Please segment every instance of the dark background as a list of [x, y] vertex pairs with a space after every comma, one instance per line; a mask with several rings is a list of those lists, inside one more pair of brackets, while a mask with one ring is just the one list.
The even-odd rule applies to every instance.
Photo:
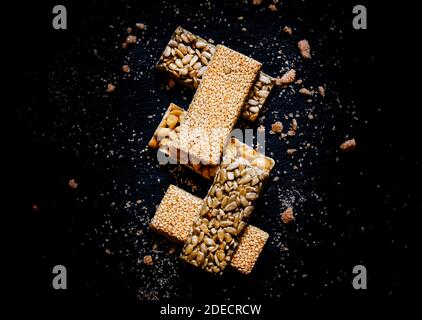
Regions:
[[[407, 292], [409, 236], [407, 229], [412, 216], [420, 212], [421, 206], [412, 183], [420, 173], [420, 164], [413, 155], [421, 143], [415, 118], [410, 115], [412, 106], [406, 93], [404, 74], [415, 54], [410, 43], [404, 41], [402, 34], [406, 32], [397, 18], [403, 8], [385, 3], [342, 1], [283, 1], [275, 14], [266, 9], [268, 2], [256, 8], [245, 1], [158, 1], [142, 2], [62, 1], [68, 12], [68, 30], [55, 30], [51, 27], [53, 3], [37, 4], [17, 8], [21, 19], [13, 29], [12, 61], [14, 93], [13, 106], [16, 122], [10, 132], [13, 139], [13, 189], [18, 196], [13, 202], [13, 217], [18, 219], [16, 260], [24, 270], [25, 291], [17, 294], [32, 301], [55, 302], [93, 301], [118, 303], [160, 299], [204, 302], [205, 298], [268, 301], [297, 297], [323, 298], [328, 297], [400, 297]], [[298, 84], [286, 89], [275, 88], [261, 121], [267, 128], [267, 154], [277, 161], [272, 175], [277, 181], [270, 181], [264, 198], [260, 203], [251, 222], [270, 233], [270, 238], [252, 274], [246, 278], [230, 271], [219, 279], [190, 269], [178, 260], [179, 247], [174, 254], [167, 253], [172, 245], [148, 230], [148, 223], [169, 184], [173, 183], [202, 197], [210, 184], [186, 169], [157, 165], [156, 155], [145, 147], [170, 101], [186, 108], [194, 92], [177, 87], [170, 91], [153, 68], [177, 24], [205, 38], [211, 38], [262, 62], [264, 71], [276, 77], [293, 66], [306, 87], [326, 87], [326, 98], [314, 98], [310, 102], [298, 93]], [[288, 127], [284, 115], [298, 115], [299, 135], [286, 141], [268, 133], [272, 123], [280, 119]], [[68, 290], [59, 292], [52, 289], [52, 267], [58, 264], [66, 265], [68, 272]], [[352, 286], [352, 268], [359, 263], [368, 268], [368, 290], [355, 291]], [[351, 23], [355, 4], [366, 4], [368, 11], [368, 30], [353, 30]], [[136, 46], [124, 51], [120, 45], [136, 22], [146, 23], [146, 30], [135, 32], [139, 40]], [[313, 56], [310, 61], [302, 61], [295, 44], [304, 37], [310, 41]], [[289, 204], [295, 208], [296, 220], [287, 226], [281, 223], [279, 215]], [[339, 153], [339, 144], [351, 137], [356, 138], [358, 146], [354, 153]], [[116, 91], [110, 95], [104, 92], [107, 82], [116, 83]], [[153, 255], [154, 266], [143, 265], [143, 255]], [[292, 38], [279, 30], [286, 25], [293, 27]], [[131, 74], [122, 74], [121, 65], [131, 65]], [[285, 154], [291, 146], [300, 150], [292, 157]], [[67, 185], [73, 178], [80, 184], [76, 190]], [[404, 49], [409, 59], [398, 57]]]

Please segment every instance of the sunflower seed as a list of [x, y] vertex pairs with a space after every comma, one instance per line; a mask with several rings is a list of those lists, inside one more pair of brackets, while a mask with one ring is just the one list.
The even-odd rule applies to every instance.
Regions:
[[205, 256], [205, 254], [203, 252], [199, 251], [196, 257], [196, 263], [197, 261], [198, 265], [201, 265], [204, 260]]
[[226, 206], [223, 210], [226, 212], [228, 211], [232, 211], [236, 209], [237, 208], [237, 204], [236, 202], [232, 202], [227, 205]]
[[231, 221], [225, 220], [227, 221], [223, 221], [220, 223], [221, 227], [225, 228], [226, 227], [233, 225], [233, 222]]
[[182, 60], [183, 64], [188, 64], [192, 58], [193, 56], [189, 54], [188, 54], [184, 56]]
[[253, 192], [250, 192], [246, 194], [246, 199], [249, 200], [255, 200], [257, 198], [257, 194]]
[[237, 229], [232, 227], [226, 227], [225, 230], [226, 232], [232, 235], [236, 235], [237, 233]]
[[204, 244], [208, 246], [208, 247], [210, 246], [214, 246], [215, 244], [215, 242], [210, 238], [206, 237], [204, 240]]
[[207, 45], [206, 43], [201, 41], [197, 41], [195, 45], [198, 49], [202, 49], [206, 47]]
[[171, 54], [171, 48], [168, 46], [167, 46], [164, 51], [163, 55], [165, 56], [163, 57], [169, 57]]
[[186, 46], [182, 43], [180, 43], [177, 48], [185, 55], [188, 53], [188, 50]]
[[231, 163], [227, 166], [226, 170], [231, 171], [232, 171], [238, 168], [239, 167], [239, 163], [237, 162], [233, 162]]

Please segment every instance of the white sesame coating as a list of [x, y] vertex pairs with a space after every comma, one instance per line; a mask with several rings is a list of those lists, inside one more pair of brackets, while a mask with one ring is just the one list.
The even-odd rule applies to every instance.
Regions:
[[180, 145], [174, 145], [179, 149], [200, 160], [204, 163], [215, 164], [219, 162], [227, 136], [232, 130], [238, 118], [256, 77], [261, 67], [261, 63], [219, 44], [201, 83], [198, 88], [189, 107], [187, 116], [180, 126], [181, 138]]
[[248, 225], [239, 240], [239, 243], [237, 249], [234, 254], [231, 262], [231, 266], [240, 272], [244, 274], [250, 274], [269, 236], [266, 232], [252, 225]]
[[202, 203], [201, 199], [173, 185], [170, 185], [165, 194], [150, 224], [150, 228], [159, 233], [174, 241], [181, 242], [185, 242], [189, 235], [191, 230], [193, 220], [199, 213]]

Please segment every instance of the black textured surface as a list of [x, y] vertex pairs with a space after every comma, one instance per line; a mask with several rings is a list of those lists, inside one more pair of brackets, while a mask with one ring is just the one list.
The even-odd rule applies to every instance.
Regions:
[[[195, 299], [201, 301], [212, 295], [215, 299], [275, 299], [294, 296], [387, 296], [403, 292], [403, 271], [407, 262], [407, 237], [404, 231], [408, 209], [415, 201], [407, 184], [407, 174], [417, 162], [411, 157], [412, 142], [391, 131], [395, 116], [393, 106], [395, 101], [387, 86], [394, 49], [386, 43], [395, 28], [384, 14], [387, 9], [368, 3], [371, 20], [367, 31], [353, 31], [351, 24], [353, 3], [329, 1], [283, 1], [276, 13], [269, 12], [265, 4], [256, 8], [244, 1], [206, 2], [120, 1], [113, 4], [92, 1], [83, 5], [65, 1], [69, 16], [69, 30], [55, 32], [50, 25], [52, 4], [36, 8], [39, 15], [28, 20], [32, 30], [25, 30], [26, 46], [33, 49], [22, 61], [16, 109], [18, 113], [17, 158], [20, 201], [17, 207], [25, 240], [22, 247], [29, 255], [31, 292], [41, 299], [109, 299], [116, 302], [155, 299]], [[170, 101], [186, 108], [194, 92], [177, 87], [170, 91], [165, 89], [163, 80], [153, 67], [177, 24], [181, 25], [194, 33], [226, 45], [263, 62], [265, 72], [277, 76], [293, 66], [307, 88], [326, 87], [326, 98], [316, 97], [309, 102], [297, 92], [301, 85], [294, 85], [286, 89], [276, 88], [259, 123], [267, 127], [266, 152], [277, 161], [272, 178], [251, 222], [270, 233], [270, 238], [251, 276], [243, 277], [232, 271], [219, 279], [188, 268], [178, 260], [179, 247], [173, 255], [168, 253], [171, 245], [148, 230], [148, 223], [169, 184], [173, 183], [202, 197], [210, 184], [186, 169], [157, 166], [156, 155], [145, 147]], [[271, 124], [279, 119], [288, 127], [290, 113], [298, 120], [300, 134], [286, 141], [268, 133]], [[69, 290], [59, 293], [51, 289], [51, 270], [55, 264], [65, 264], [69, 274]], [[353, 265], [362, 264], [368, 268], [368, 291], [355, 292], [351, 285]], [[136, 46], [124, 51], [120, 46], [127, 34], [126, 29], [137, 22], [145, 22], [147, 30], [135, 32], [139, 40]], [[310, 41], [313, 57], [310, 61], [302, 61], [295, 44], [304, 37]], [[349, 137], [355, 137], [359, 146], [354, 153], [340, 154], [338, 145]], [[290, 204], [297, 215], [293, 224], [283, 225], [278, 214]], [[148, 253], [154, 257], [154, 266], [145, 266], [142, 259]], [[116, 91], [111, 94], [104, 93], [107, 82], [116, 83]], [[285, 24], [293, 28], [292, 38], [280, 31]], [[122, 64], [130, 64], [131, 72], [125, 75], [120, 71]], [[68, 179], [77, 179], [78, 189], [68, 188]], [[286, 156], [286, 149], [294, 147], [300, 150], [293, 156]]]

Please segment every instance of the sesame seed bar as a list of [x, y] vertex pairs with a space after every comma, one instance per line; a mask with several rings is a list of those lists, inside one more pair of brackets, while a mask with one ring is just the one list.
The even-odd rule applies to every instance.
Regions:
[[[201, 81], [216, 50], [216, 46], [208, 41], [198, 36], [179, 26], [177, 27], [159, 60], [156, 66], [158, 70], [168, 75], [183, 85], [196, 89]], [[249, 94], [249, 98], [243, 107], [242, 113], [242, 117], [250, 121], [255, 121], [261, 113], [262, 108], [274, 85], [274, 79], [261, 71], [255, 82], [253, 87]]]
[[257, 201], [269, 176], [268, 172], [262, 170], [254, 166], [244, 158], [239, 158], [229, 162], [222, 163], [211, 188], [203, 202], [200, 215], [195, 218], [191, 233], [182, 250], [181, 259], [193, 265], [215, 274], [221, 274], [232, 259], [239, 242], [239, 239], [247, 224], [248, 219], [253, 211]]
[[[171, 103], [164, 115], [161, 121], [149, 143], [149, 146], [154, 149], [158, 149], [165, 154], [170, 156], [180, 163], [180, 158], [174, 148], [169, 149], [168, 144], [169, 140], [177, 139], [180, 131], [180, 124], [186, 116], [186, 111], [173, 103]], [[239, 157], [243, 157], [250, 161], [254, 165], [264, 170], [271, 171], [274, 165], [274, 159], [265, 156], [251, 147], [234, 138], [232, 138], [229, 144], [225, 148], [223, 154], [223, 159], [234, 159]], [[214, 177], [218, 168], [218, 165], [210, 165], [194, 164], [184, 163], [190, 168], [204, 177], [209, 179]]]
[[[170, 185], [150, 224], [151, 229], [168, 238], [179, 243], [183, 243], [187, 241], [195, 217], [199, 215], [203, 200], [173, 185]], [[268, 234], [262, 230], [254, 226], [248, 225], [240, 237], [239, 243], [230, 264], [234, 269], [246, 275], [251, 272], [268, 238]], [[187, 205], [181, 208], [184, 201]]]
[[255, 79], [261, 67], [261, 63], [221, 45], [217, 45], [215, 54], [194, 96], [184, 120], [180, 126], [180, 137], [178, 141], [170, 141], [169, 145], [188, 157], [192, 163], [213, 164], [219, 163], [226, 140], [229, 136], [241, 112], [243, 106]]
[[231, 266], [240, 272], [244, 274], [250, 274], [257, 260], [260, 255], [269, 236], [266, 232], [252, 225], [248, 225], [239, 240], [239, 243], [237, 249], [234, 254], [231, 262]]
[[156, 211], [155, 215], [151, 221], [150, 228], [156, 232], [174, 241], [181, 242], [185, 242], [189, 235], [192, 227], [192, 222], [200, 210], [202, 205], [202, 200], [199, 198], [173, 185], [170, 185]]

